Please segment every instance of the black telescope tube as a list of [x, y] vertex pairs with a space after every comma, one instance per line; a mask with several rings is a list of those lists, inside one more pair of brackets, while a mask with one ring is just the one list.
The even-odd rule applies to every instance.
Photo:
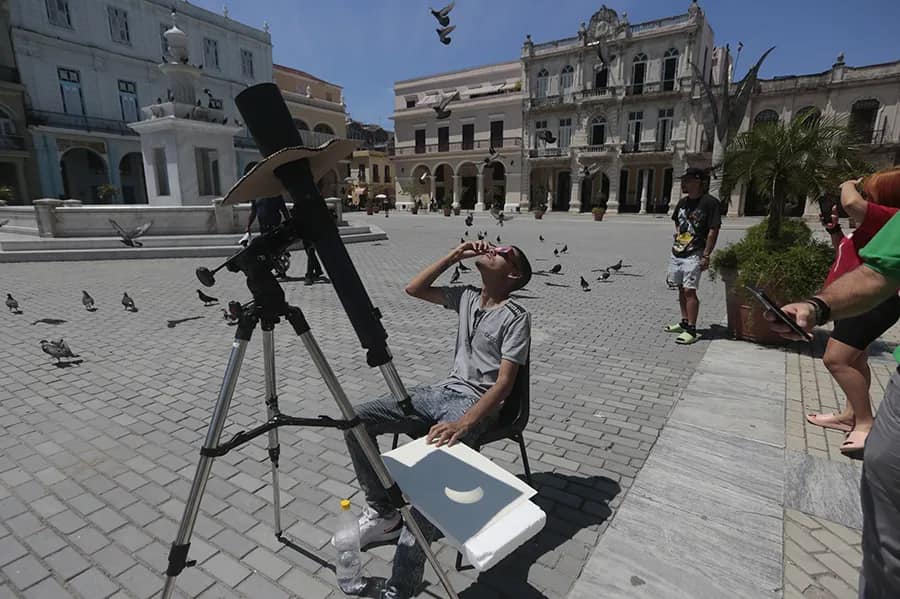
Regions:
[[[373, 367], [389, 363], [392, 358], [386, 342], [387, 334], [380, 321], [380, 314], [372, 303], [339, 234], [336, 224], [315, 184], [308, 159], [302, 159], [278, 167], [274, 172], [294, 201], [293, 220], [301, 231], [303, 238], [314, 241], [316, 249], [363, 348], [367, 349], [367, 363]], [[263, 156], [268, 156], [286, 147], [302, 145], [302, 140], [277, 86], [272, 83], [262, 83], [245, 89], [235, 97], [235, 103]]]

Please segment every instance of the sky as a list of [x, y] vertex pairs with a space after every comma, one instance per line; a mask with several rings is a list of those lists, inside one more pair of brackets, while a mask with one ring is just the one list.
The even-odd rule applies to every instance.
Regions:
[[[449, 46], [438, 43], [435, 23], [426, 0], [189, 0], [194, 4], [218, 13], [227, 5], [230, 17], [258, 28], [269, 22], [275, 63], [304, 70], [343, 87], [349, 113], [355, 119], [392, 128], [394, 81], [492, 63], [518, 59], [526, 33], [537, 43], [575, 35], [582, 20], [586, 23], [603, 2], [580, 0], [458, 0], [450, 18], [457, 26]], [[900, 60], [900, 0], [707, 0], [700, 3], [714, 31], [716, 45], [730, 44], [733, 52], [739, 41], [745, 45], [735, 75], [742, 76], [750, 63], [771, 45], [777, 46], [760, 71], [762, 77], [820, 72], [829, 69], [841, 51], [849, 67]], [[627, 12], [631, 24], [684, 13], [690, 0], [605, 0], [617, 13]]]

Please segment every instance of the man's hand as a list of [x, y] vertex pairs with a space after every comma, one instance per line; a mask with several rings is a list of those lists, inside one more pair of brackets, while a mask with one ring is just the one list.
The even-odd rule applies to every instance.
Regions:
[[[799, 327], [808, 332], [812, 332], [815, 325], [816, 315], [815, 309], [811, 303], [805, 302], [798, 302], [782, 306], [782, 311], [796, 322]], [[788, 339], [806, 341], [805, 339], [793, 331], [788, 325], [784, 323], [771, 311], [767, 311], [764, 316], [770, 323], [770, 328], [783, 337]]]
[[701, 272], [704, 271], [708, 270], [708, 269], [710, 265], [710, 260], [709, 256], [703, 255], [705, 256], [701, 256], [700, 263], [700, 268]]
[[492, 247], [488, 241], [480, 240], [468, 241], [457, 246], [452, 253], [455, 261], [471, 258], [488, 253]]
[[453, 446], [459, 439], [467, 434], [471, 428], [471, 425], [461, 420], [454, 422], [449, 422], [439, 423], [435, 425], [430, 429], [426, 439], [429, 444], [435, 444], [438, 448], [444, 445]]

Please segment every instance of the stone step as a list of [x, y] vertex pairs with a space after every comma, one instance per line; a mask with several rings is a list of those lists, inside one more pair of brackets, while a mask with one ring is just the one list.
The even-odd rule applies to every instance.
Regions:
[[[10, 251], [0, 251], [0, 263], [111, 260], [226, 257], [233, 255], [239, 249], [234, 243], [227, 245], [205, 245], [162, 247], [145, 246], [141, 248], [126, 248], [120, 244], [118, 246], [68, 249], [37, 249]], [[342, 239], [345, 244], [377, 241], [388, 239], [382, 229], [363, 227], [364, 231], [353, 234], [342, 234]], [[234, 236], [228, 236], [232, 241]]]

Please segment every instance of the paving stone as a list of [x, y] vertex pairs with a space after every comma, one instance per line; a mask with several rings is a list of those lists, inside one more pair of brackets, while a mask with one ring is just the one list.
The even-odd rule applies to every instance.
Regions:
[[67, 580], [72, 578], [90, 568], [90, 563], [71, 547], [67, 546], [58, 552], [46, 558], [45, 561], [52, 571], [64, 579]]
[[50, 572], [36, 559], [33, 556], [27, 555], [17, 560], [2, 567], [2, 571], [6, 578], [19, 589], [24, 590], [49, 576]]
[[104, 574], [98, 568], [90, 568], [70, 581], [69, 584], [78, 592], [85, 597], [89, 597], [97, 599], [102, 599], [108, 597], [114, 593], [118, 587]]
[[220, 553], [215, 555], [203, 563], [203, 567], [210, 575], [219, 580], [232, 587], [236, 586], [251, 573], [250, 571], [234, 559], [224, 554]]
[[[47, 578], [24, 592], [23, 594], [26, 599], [66, 599], [75, 597], [58, 582], [52, 578]], [[2, 590], [0, 590], [0, 596], [3, 596]]]

